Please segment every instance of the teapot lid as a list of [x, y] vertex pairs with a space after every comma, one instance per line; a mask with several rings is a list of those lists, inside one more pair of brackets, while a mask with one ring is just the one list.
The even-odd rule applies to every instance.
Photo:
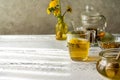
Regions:
[[88, 4], [85, 8], [85, 12], [84, 10], [81, 14], [82, 20], [85, 20], [89, 18], [90, 17], [96, 17], [100, 15], [100, 13], [95, 10], [94, 7], [93, 7], [89, 5]]

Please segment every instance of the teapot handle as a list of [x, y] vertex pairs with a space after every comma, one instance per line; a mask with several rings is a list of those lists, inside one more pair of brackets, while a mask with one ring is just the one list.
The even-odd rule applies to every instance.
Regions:
[[101, 20], [104, 20], [104, 25], [103, 29], [105, 32], [105, 28], [107, 27], [107, 21], [105, 16], [101, 15], [100, 14]]

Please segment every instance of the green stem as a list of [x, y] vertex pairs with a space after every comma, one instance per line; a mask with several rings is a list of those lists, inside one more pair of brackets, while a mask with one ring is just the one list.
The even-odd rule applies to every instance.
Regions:
[[66, 10], [63, 15], [63, 17], [64, 17], [67, 11], [68, 10]]
[[59, 18], [58, 19], [59, 22], [64, 22], [64, 18], [63, 20], [64, 17], [62, 16]]
[[61, 1], [59, 0], [58, 1], [60, 12], [60, 17], [62, 12], [61, 11]]

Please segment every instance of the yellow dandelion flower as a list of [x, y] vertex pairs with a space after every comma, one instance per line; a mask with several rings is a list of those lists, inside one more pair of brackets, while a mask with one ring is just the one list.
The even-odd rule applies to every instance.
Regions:
[[56, 9], [53, 14], [55, 15], [53, 16], [58, 16], [60, 13], [60, 9]]
[[47, 14], [50, 14], [51, 13], [48, 7], [47, 9]]
[[58, 4], [57, 0], [52, 0], [49, 5], [49, 8], [55, 8]]
[[61, 8], [61, 4], [60, 0], [51, 0], [49, 4], [47, 9], [47, 13], [50, 14], [52, 13], [55, 17], [60, 18], [60, 17], [64, 17], [64, 15], [68, 12], [72, 12], [72, 8], [70, 6], [65, 10], [66, 11], [62, 13]]

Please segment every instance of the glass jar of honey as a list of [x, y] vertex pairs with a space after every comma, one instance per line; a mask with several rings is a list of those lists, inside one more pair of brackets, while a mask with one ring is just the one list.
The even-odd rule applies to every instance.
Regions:
[[96, 68], [99, 73], [103, 76], [111, 80], [120, 80], [120, 49], [118, 48], [114, 48], [112, 49], [107, 49], [103, 51], [102, 50], [99, 54], [101, 57], [100, 61], [99, 59], [96, 65]]

